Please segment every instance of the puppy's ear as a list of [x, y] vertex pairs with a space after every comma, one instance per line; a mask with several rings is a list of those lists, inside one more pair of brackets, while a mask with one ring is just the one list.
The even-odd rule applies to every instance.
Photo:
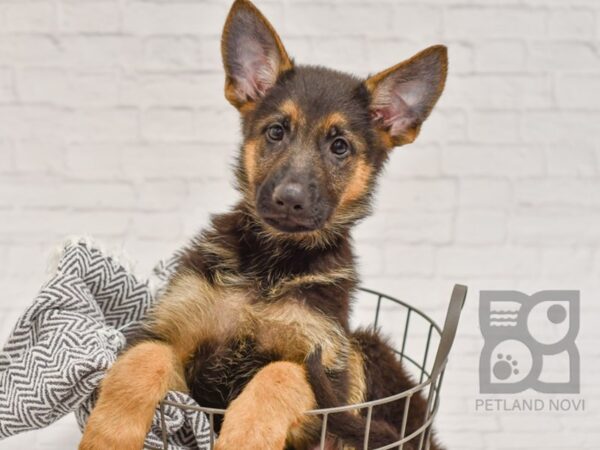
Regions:
[[221, 49], [226, 76], [225, 93], [226, 98], [238, 109], [242, 110], [252, 104], [266, 93], [276, 82], [279, 75], [292, 68], [292, 63], [279, 37], [269, 22], [249, 0], [236, 0], [230, 11], [224, 27]]
[[442, 93], [445, 84], [448, 62], [446, 46], [432, 46], [403, 62], [369, 78], [366, 82], [367, 89], [371, 92], [371, 110], [374, 121], [383, 133], [390, 148], [396, 146], [412, 143], [418, 135], [422, 124], [428, 116]]

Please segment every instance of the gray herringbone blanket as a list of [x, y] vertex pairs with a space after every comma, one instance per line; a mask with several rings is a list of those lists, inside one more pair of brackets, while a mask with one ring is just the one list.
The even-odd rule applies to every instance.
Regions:
[[[106, 371], [112, 364], [130, 336], [138, 330], [145, 315], [176, 266], [176, 257], [155, 267], [152, 280], [139, 280], [123, 265], [86, 240], [75, 240], [65, 245], [53, 276], [43, 287], [31, 306], [21, 316], [0, 354], [0, 439], [25, 431], [47, 426], [70, 412], [75, 412], [79, 425], [83, 429], [94, 401], [94, 394]], [[204, 414], [166, 405], [166, 425], [169, 437], [169, 449], [208, 449], [209, 424]], [[162, 448], [160, 421], [158, 409], [146, 443], [149, 447]], [[190, 397], [180, 392], [170, 392], [167, 398], [180, 403], [196, 405]], [[156, 289], [151, 289], [151, 284], [156, 284]]]

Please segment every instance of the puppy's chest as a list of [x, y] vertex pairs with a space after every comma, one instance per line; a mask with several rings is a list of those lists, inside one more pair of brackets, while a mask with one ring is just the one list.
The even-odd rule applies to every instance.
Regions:
[[319, 345], [323, 350], [325, 363], [330, 366], [338, 366], [340, 357], [347, 352], [348, 341], [344, 332], [338, 323], [326, 317], [318, 311], [304, 304], [301, 299], [285, 298], [267, 302], [248, 293], [233, 292], [225, 295], [227, 299], [215, 304], [215, 315], [220, 320], [215, 334], [216, 340], [235, 340], [250, 338], [255, 342], [258, 350], [278, 355], [282, 359], [303, 362], [307, 354]]
[[254, 342], [258, 350], [275, 354], [282, 359], [302, 362], [307, 354], [318, 345], [323, 349], [324, 363], [331, 367], [339, 367], [341, 357], [347, 353], [349, 344], [346, 334], [339, 323], [326, 317], [320, 312], [304, 304], [301, 299], [290, 297], [283, 297], [276, 300], [263, 300], [255, 290], [237, 286], [227, 287], [213, 285], [194, 275], [183, 275], [174, 280], [156, 310], [150, 325], [153, 330], [177, 347], [182, 358], [186, 358], [196, 350], [200, 344], [208, 341], [221, 344], [249, 338]]

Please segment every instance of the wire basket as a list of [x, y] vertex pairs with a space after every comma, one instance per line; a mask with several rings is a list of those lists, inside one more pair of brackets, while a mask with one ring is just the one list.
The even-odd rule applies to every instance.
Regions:
[[[405, 404], [403, 416], [397, 418], [400, 425], [400, 437], [397, 441], [374, 450], [401, 449], [409, 441], [420, 450], [428, 450], [431, 446], [433, 422], [439, 407], [440, 392], [447, 359], [453, 343], [467, 291], [465, 286], [455, 284], [451, 297], [443, 329], [438, 326], [431, 318], [417, 308], [403, 301], [370, 289], [362, 288], [356, 306], [363, 318], [372, 313], [373, 321], [369, 324], [359, 324], [374, 326], [391, 338], [390, 343], [403, 366], [419, 382], [409, 389], [381, 399], [337, 407], [307, 411], [307, 415], [319, 416], [321, 420], [320, 450], [326, 450], [327, 429], [328, 419], [332, 414], [343, 412], [366, 412], [365, 440], [362, 449], [368, 450], [369, 434], [373, 409], [382, 404], [404, 400]], [[209, 448], [213, 450], [215, 439], [215, 416], [223, 416], [226, 410], [199, 406], [192, 406], [165, 400], [160, 405], [161, 428], [163, 445], [162, 449], [151, 447], [144, 448], [153, 450], [168, 450], [168, 444], [164, 407], [168, 405], [187, 410], [202, 412], [208, 416], [210, 427], [210, 437]], [[407, 435], [407, 425], [412, 396], [420, 394], [427, 400], [427, 407], [422, 425]]]

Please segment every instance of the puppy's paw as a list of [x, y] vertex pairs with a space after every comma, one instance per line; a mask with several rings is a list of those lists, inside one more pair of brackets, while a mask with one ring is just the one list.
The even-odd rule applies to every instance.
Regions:
[[91, 432], [86, 432], [81, 441], [78, 448], [80, 450], [142, 450], [144, 443], [143, 438], [140, 443], [139, 437], [119, 432], [112, 435], [107, 435]]
[[285, 445], [285, 437], [277, 437], [276, 433], [272, 434], [267, 430], [259, 430], [255, 428], [248, 429], [242, 425], [233, 430], [231, 429], [222, 431], [214, 447], [215, 450], [283, 450]]
[[78, 448], [80, 450], [142, 450], [143, 448], [146, 434], [145, 427], [125, 420], [117, 420], [118, 414], [103, 414], [99, 411], [94, 411], [85, 428], [84, 433]]

